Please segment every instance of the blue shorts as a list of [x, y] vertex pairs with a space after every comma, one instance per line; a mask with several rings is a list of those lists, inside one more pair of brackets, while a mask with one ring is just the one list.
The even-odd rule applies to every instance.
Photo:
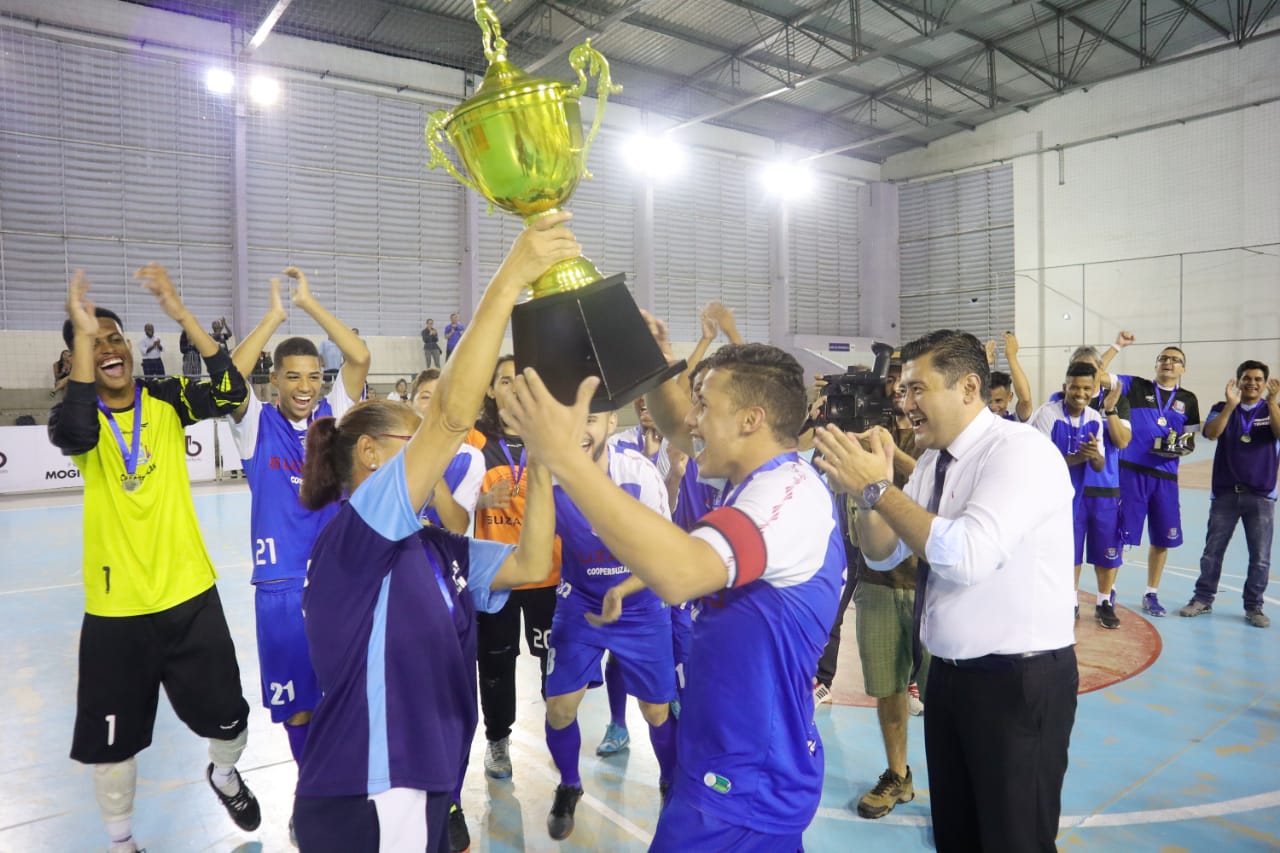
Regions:
[[692, 604], [686, 603], [677, 607], [670, 607], [672, 630], [672, 642], [678, 694], [682, 694], [684, 687], [684, 668], [689, 659], [692, 643]]
[[315, 711], [321, 694], [310, 660], [302, 609], [303, 583], [301, 579], [257, 584], [255, 590], [257, 641], [261, 680], [263, 706], [270, 711], [273, 722], [281, 723], [300, 712]]
[[696, 851], [731, 850], [735, 853], [803, 853], [803, 832], [778, 835], [764, 833], [727, 823], [696, 808], [680, 797], [678, 785], [670, 801], [662, 810], [650, 848], [650, 853], [668, 853], [679, 850]]
[[1120, 502], [1118, 497], [1085, 495], [1073, 513], [1075, 542], [1075, 565], [1081, 565], [1087, 555], [1088, 562], [1098, 568], [1109, 569], [1121, 567], [1123, 560], [1123, 538], [1121, 534]]
[[558, 605], [552, 624], [547, 664], [546, 693], [548, 697], [573, 693], [585, 687], [598, 687], [603, 681], [601, 662], [606, 649], [616, 658], [626, 693], [652, 705], [666, 703], [676, 698], [676, 679], [672, 645], [672, 630], [667, 607], [658, 612], [661, 617], [639, 622], [618, 622], [597, 628], [587, 622], [582, 611]]
[[1141, 545], [1143, 524], [1146, 520], [1151, 545], [1166, 548], [1178, 547], [1184, 542], [1180, 521], [1180, 508], [1177, 481], [1155, 476], [1121, 467], [1121, 516], [1125, 545]]

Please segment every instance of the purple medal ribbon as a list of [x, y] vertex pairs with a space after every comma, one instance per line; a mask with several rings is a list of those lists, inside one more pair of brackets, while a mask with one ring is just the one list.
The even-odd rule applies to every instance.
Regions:
[[134, 418], [131, 442], [131, 450], [126, 447], [121, 430], [112, 413], [99, 396], [97, 403], [99, 410], [103, 413], [112, 429], [123, 457], [124, 465], [127, 475], [132, 478], [136, 471], [139, 458], [141, 423], [141, 400], [142, 386], [140, 382], [135, 382], [135, 396], [133, 410]]
[[521, 447], [520, 461], [518, 466], [517, 466], [506, 442], [504, 438], [499, 438], [499, 443], [509, 465], [514, 480], [512, 492], [513, 496], [519, 494], [519, 487], [525, 470], [527, 458], [527, 448]]
[[1083, 411], [1080, 417], [1080, 422], [1078, 427], [1072, 421], [1067, 409], [1065, 399], [1061, 401], [1061, 405], [1063, 416], [1067, 423], [1069, 428], [1069, 432], [1068, 437], [1070, 446], [1075, 449], [1070, 452], [1075, 453], [1079, 452], [1079, 446], [1084, 438], [1084, 423], [1085, 417]]
[[1236, 408], [1240, 416], [1242, 431], [1242, 440], [1252, 440], [1250, 435], [1253, 424], [1257, 417], [1259, 412], [1265, 405], [1263, 401], [1259, 401], [1249, 413], [1247, 419], [1244, 409], [1240, 407]]
[[1168, 399], [1162, 399], [1160, 386], [1153, 384], [1153, 388], [1157, 402], [1158, 418], [1164, 418], [1165, 413], [1171, 406], [1178, 390], [1177, 386], [1170, 390]]

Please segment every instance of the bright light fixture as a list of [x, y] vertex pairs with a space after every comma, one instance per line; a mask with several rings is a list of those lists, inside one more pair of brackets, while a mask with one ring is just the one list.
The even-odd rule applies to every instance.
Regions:
[[274, 103], [279, 95], [279, 82], [272, 78], [263, 76], [256, 76], [250, 81], [249, 93], [252, 100], [259, 105], [269, 105]]
[[762, 177], [765, 188], [768, 193], [786, 198], [802, 198], [812, 194], [814, 187], [814, 178], [809, 169], [802, 164], [790, 162], [774, 162], [765, 167]]
[[651, 136], [644, 134], [639, 134], [627, 140], [623, 145], [623, 152], [627, 162], [634, 171], [656, 178], [677, 174], [683, 171], [685, 162], [685, 150], [667, 135]]
[[233, 73], [223, 68], [214, 68], [207, 69], [205, 76], [205, 86], [211, 92], [222, 95], [229, 94], [235, 87], [235, 77]]

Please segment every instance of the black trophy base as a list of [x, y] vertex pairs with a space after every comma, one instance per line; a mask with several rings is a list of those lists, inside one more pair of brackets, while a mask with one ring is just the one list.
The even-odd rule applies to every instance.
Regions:
[[625, 284], [625, 274], [619, 273], [582, 288], [534, 299], [516, 306], [511, 317], [516, 368], [533, 367], [559, 402], [572, 405], [582, 379], [595, 375], [602, 380], [591, 402], [591, 412], [600, 413], [620, 408], [685, 370], [685, 361], [668, 364]]

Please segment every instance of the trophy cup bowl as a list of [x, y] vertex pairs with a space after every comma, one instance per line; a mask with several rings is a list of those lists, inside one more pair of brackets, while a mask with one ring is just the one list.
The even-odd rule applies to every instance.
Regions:
[[[508, 61], [498, 19], [485, 0], [475, 0], [476, 19], [482, 31], [489, 67], [478, 91], [451, 111], [437, 111], [430, 116], [424, 136], [432, 155], [428, 168], [442, 167], [461, 183], [481, 194], [492, 206], [522, 217], [526, 224], [564, 206], [583, 177], [589, 177], [585, 160], [598, 130], [608, 95], [621, 90], [610, 81], [607, 60], [587, 42], [570, 52], [570, 63], [579, 77], [577, 85], [531, 77]], [[587, 258], [580, 256], [554, 265], [531, 286], [531, 299], [516, 306], [511, 319], [517, 369], [533, 366], [556, 398], [571, 404], [581, 380], [593, 374], [602, 378], [591, 407], [594, 412], [615, 410], [682, 371], [685, 363], [668, 364], [626, 286], [624, 273], [605, 278]], [[578, 103], [588, 86], [588, 72], [597, 79], [597, 109], [590, 132], [584, 136]], [[440, 144], [447, 138], [468, 174], [459, 172]]]

